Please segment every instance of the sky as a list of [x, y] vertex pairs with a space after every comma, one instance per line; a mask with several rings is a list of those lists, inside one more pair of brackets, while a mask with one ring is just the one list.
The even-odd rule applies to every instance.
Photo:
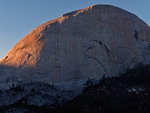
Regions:
[[92, 5], [99, 4], [107, 4], [116, 6], [126, 10], [135, 14], [149, 25], [150, 25], [150, 0], [0, 0], [0, 59], [6, 55], [18, 41], [24, 37], [35, 28], [44, 23], [48, 21], [56, 18], [60, 16], [65, 13], [75, 10], [85, 8]]

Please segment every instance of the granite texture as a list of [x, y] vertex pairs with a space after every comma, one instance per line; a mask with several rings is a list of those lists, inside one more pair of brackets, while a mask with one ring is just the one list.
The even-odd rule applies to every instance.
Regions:
[[36, 28], [25, 37], [16, 44], [13, 48], [0, 62], [0, 87], [5, 88], [12, 85], [21, 82], [34, 82], [32, 81], [42, 82], [50, 84], [53, 83], [57, 85], [61, 88], [70, 89], [75, 89], [82, 86], [87, 79], [93, 79], [97, 80], [104, 76], [108, 77], [117, 76], [122, 73], [140, 63], [145, 64], [150, 64], [150, 27], [144, 22], [135, 15], [124, 10], [113, 6], [105, 5], [96, 5], [87, 8], [67, 13], [56, 19], [45, 23]]

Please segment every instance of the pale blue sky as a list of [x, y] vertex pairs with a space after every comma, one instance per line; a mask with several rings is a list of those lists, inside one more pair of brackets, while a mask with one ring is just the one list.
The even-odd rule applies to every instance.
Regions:
[[96, 4], [107, 4], [116, 6], [122, 8], [135, 14], [142, 19], [149, 25], [150, 25], [150, 0], [0, 0], [0, 59], [5, 56], [8, 52], [19, 40], [25, 36], [32, 30], [41, 24], [45, 22], [56, 18], [60, 16], [64, 13], [78, 9], [80, 9]]

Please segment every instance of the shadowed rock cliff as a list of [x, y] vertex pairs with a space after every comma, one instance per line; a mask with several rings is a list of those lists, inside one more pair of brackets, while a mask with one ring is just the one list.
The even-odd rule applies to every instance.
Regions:
[[76, 89], [77, 87], [81, 88], [82, 84], [88, 79], [99, 79], [104, 75], [108, 77], [116, 76], [124, 72], [128, 69], [132, 68], [139, 63], [148, 64], [150, 63], [150, 27], [135, 15], [116, 7], [105, 5], [96, 5], [87, 8], [67, 13], [56, 19], [48, 22], [36, 28], [30, 33], [16, 44], [13, 48], [0, 62], [1, 67], [0, 70], [1, 73], [0, 78], [0, 83], [1, 88], [5, 88], [10, 86], [12, 84], [22, 82], [26, 83], [35, 81], [38, 82], [42, 82], [50, 84], [54, 83], [62, 88], [69, 89]]

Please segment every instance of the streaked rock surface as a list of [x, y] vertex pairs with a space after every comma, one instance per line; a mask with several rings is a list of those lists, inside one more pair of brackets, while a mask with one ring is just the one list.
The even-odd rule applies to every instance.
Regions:
[[119, 73], [123, 73], [128, 69], [132, 68], [139, 63], [150, 64], [150, 27], [135, 15], [116, 7], [105, 5], [96, 5], [87, 8], [67, 13], [56, 19], [48, 22], [36, 28], [30, 33], [15, 45], [15, 46], [0, 62], [1, 67], [0, 70], [0, 88], [7, 88], [13, 84], [22, 83], [27, 83], [35, 81], [38, 82], [42, 82], [50, 84], [53, 83], [61, 88], [70, 89], [75, 89], [81, 86], [88, 79], [99, 79], [104, 75], [107, 77], [119, 75]]

